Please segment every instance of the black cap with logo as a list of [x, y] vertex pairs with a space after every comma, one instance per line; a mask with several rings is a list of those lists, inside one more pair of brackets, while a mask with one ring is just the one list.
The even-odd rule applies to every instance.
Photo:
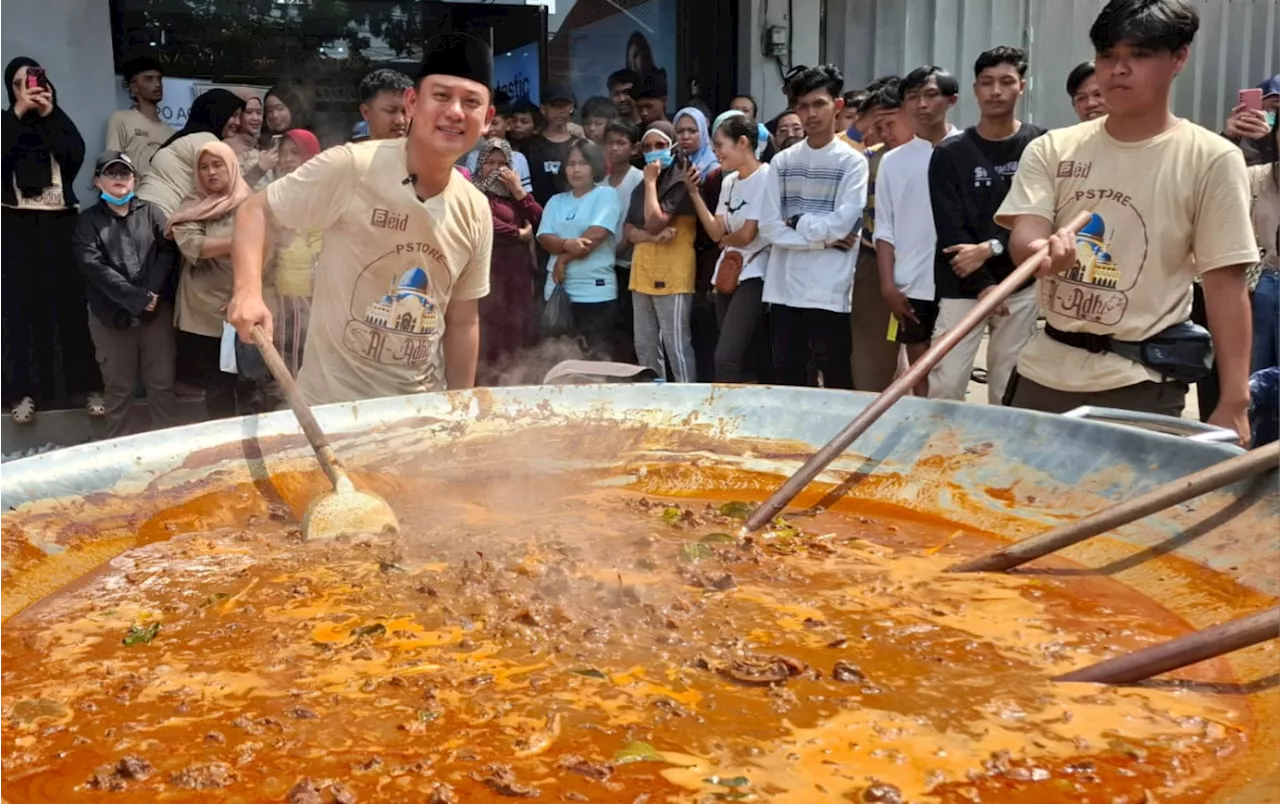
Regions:
[[125, 153], [118, 151], [108, 151], [101, 154], [97, 159], [95, 164], [94, 175], [99, 176], [103, 174], [108, 168], [114, 165], [121, 165], [130, 172], [136, 174], [136, 169], [132, 161]]

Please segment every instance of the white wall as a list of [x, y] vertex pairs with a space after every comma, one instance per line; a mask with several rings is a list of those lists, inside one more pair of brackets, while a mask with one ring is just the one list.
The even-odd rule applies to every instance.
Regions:
[[90, 189], [93, 161], [105, 147], [105, 125], [116, 104], [109, 4], [106, 0], [0, 0], [0, 57], [6, 65], [13, 58], [21, 56], [32, 58], [44, 66], [57, 90], [59, 104], [75, 123], [86, 143], [86, 159], [74, 186], [83, 206], [92, 196]]
[[[739, 0], [739, 26], [737, 91], [752, 94], [760, 107], [760, 119], [766, 122], [785, 109], [787, 102], [782, 90], [782, 73], [792, 65], [801, 64], [812, 66], [822, 62], [823, 49], [822, 22], [826, 0]], [[762, 46], [765, 30], [772, 25], [789, 25], [791, 32], [791, 51], [789, 59], [780, 60], [762, 56]]]

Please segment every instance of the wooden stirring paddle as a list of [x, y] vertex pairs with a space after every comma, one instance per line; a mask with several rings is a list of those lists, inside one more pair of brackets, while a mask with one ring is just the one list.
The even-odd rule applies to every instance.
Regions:
[[[1040, 262], [1048, 253], [1047, 247], [1037, 251], [1020, 264], [984, 298], [980, 300], [955, 326], [933, 341], [926, 353], [886, 389], [875, 397], [859, 415], [808, 460], [750, 515], [739, 532], [744, 535], [755, 531], [767, 524], [801, 491], [835, 459], [843, 453], [894, 404], [928, 376], [929, 371], [967, 335], [991, 316], [999, 305], [1003, 303], [1027, 281], [1033, 277]], [[1068, 223], [1067, 228], [1077, 233], [1091, 220], [1091, 213], [1083, 210]]]
[[1098, 535], [1243, 479], [1264, 473], [1280, 466], [1280, 441], [1265, 446], [1210, 466], [1192, 474], [1161, 485], [1145, 493], [1091, 514], [1073, 523], [1027, 539], [984, 556], [949, 567], [948, 572], [1004, 571]]
[[1052, 681], [1121, 684], [1132, 683], [1216, 657], [1280, 636], [1280, 605], [1257, 613], [1216, 625], [1188, 635], [1171, 640], [1055, 677]]
[[396, 515], [387, 502], [378, 495], [356, 489], [328, 441], [278, 352], [262, 328], [255, 325], [252, 332], [253, 338], [271, 373], [283, 392], [316, 456], [321, 468], [333, 485], [333, 490], [322, 493], [312, 501], [305, 512], [301, 532], [306, 540], [335, 538], [344, 534], [398, 532], [399, 524]]

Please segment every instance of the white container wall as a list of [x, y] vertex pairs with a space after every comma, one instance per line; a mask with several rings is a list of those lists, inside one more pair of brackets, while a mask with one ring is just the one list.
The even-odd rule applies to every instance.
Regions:
[[[957, 74], [963, 88], [954, 121], [961, 126], [976, 123], [977, 111], [971, 91], [973, 61], [981, 51], [1000, 44], [1020, 46], [1028, 49], [1030, 86], [1020, 117], [1053, 128], [1076, 122], [1064, 85], [1071, 68], [1094, 55], [1087, 30], [1106, 0], [826, 0], [826, 59], [844, 68], [847, 87], [860, 86], [883, 74], [904, 74], [920, 64], [938, 64]], [[1256, 86], [1262, 79], [1280, 72], [1280, 0], [1194, 0], [1202, 19], [1189, 64], [1175, 85], [1174, 112], [1208, 127], [1219, 129], [1240, 88]]]

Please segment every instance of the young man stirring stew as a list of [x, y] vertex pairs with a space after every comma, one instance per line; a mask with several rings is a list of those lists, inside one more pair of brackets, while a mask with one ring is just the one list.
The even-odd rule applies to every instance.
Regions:
[[492, 56], [487, 45], [468, 35], [452, 33], [429, 42], [417, 87], [406, 91], [406, 105], [414, 107], [414, 124], [406, 138], [348, 144], [327, 150], [239, 206], [232, 249], [236, 284], [227, 317], [247, 343], [256, 324], [270, 331], [272, 317], [262, 298], [262, 261], [269, 223], [288, 229], [326, 232], [315, 275], [313, 305], [299, 385], [309, 404], [317, 404], [474, 386], [478, 352], [478, 300], [488, 293], [493, 221], [487, 199], [453, 168], [456, 160], [471, 147], [491, 118]]

